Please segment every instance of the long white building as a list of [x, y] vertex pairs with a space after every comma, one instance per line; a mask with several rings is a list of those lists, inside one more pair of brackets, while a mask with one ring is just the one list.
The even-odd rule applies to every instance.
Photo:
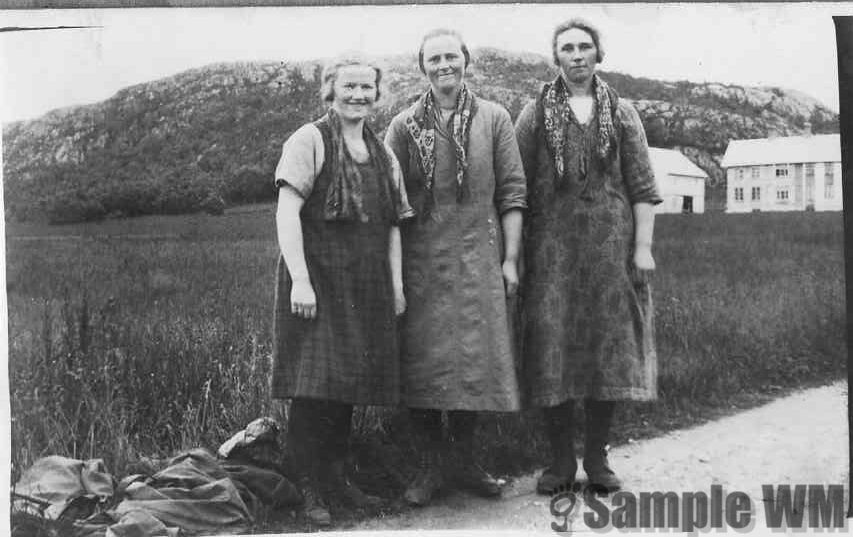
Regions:
[[758, 211], [793, 211], [812, 210], [819, 211], [842, 210], [840, 135], [836, 134], [827, 134], [743, 140], [731, 140], [721, 163], [726, 172], [727, 182], [726, 212], [734, 213]]

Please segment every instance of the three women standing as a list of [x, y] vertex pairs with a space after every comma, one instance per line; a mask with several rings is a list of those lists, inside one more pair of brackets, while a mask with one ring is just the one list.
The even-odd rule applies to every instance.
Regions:
[[573, 483], [577, 467], [574, 450], [574, 401], [585, 400], [585, 447], [583, 465], [591, 485], [613, 490], [620, 488], [620, 481], [608, 464], [606, 448], [616, 400], [648, 400], [656, 397], [656, 362], [649, 277], [655, 266], [651, 253], [655, 204], [661, 202], [652, 172], [644, 130], [636, 110], [594, 73], [604, 55], [598, 30], [579, 18], [557, 26], [552, 38], [553, 58], [561, 73], [521, 113], [515, 128], [528, 182], [529, 201], [525, 233], [524, 313], [526, 324], [524, 342], [524, 380], [531, 404], [544, 408], [546, 427], [555, 460], [537, 482], [537, 491], [544, 494]]
[[[411, 504], [424, 506], [447, 481], [485, 496], [499, 495], [499, 484], [477, 465], [472, 451], [476, 411], [515, 411], [520, 405], [507, 301], [519, 289], [518, 265], [525, 208], [524, 343], [524, 384], [531, 404], [543, 407], [554, 460], [536, 485], [542, 494], [573, 483], [578, 466], [574, 454], [574, 404], [583, 398], [586, 414], [584, 467], [591, 483], [615, 491], [621, 484], [607, 461], [606, 448], [615, 401], [656, 398], [656, 362], [649, 277], [655, 266], [651, 253], [655, 203], [660, 203], [638, 112], [594, 73], [604, 54], [597, 29], [576, 18], [553, 31], [553, 56], [561, 72], [520, 115], [515, 130], [505, 109], [474, 95], [464, 82], [471, 55], [460, 35], [438, 29], [423, 37], [418, 63], [430, 86], [419, 99], [390, 122], [384, 148], [364, 121], [379, 93], [380, 69], [362, 62], [339, 62], [323, 74], [323, 96], [332, 106], [323, 118], [298, 130], [285, 145], [275, 177], [279, 190], [278, 228], [281, 251], [276, 292], [274, 396], [292, 398], [288, 443], [311, 519], [326, 524], [330, 518], [317, 485], [321, 467], [329, 467], [324, 480], [357, 504], [372, 501], [347, 480], [343, 465], [353, 404], [392, 405], [400, 400], [410, 408], [413, 424], [423, 440], [419, 472], [404, 495]], [[404, 313], [398, 350], [394, 317]], [[442, 431], [442, 411], [448, 411], [449, 442]]]
[[399, 401], [399, 355], [396, 319], [406, 308], [402, 284], [400, 222], [412, 215], [394, 155], [380, 142], [365, 121], [379, 96], [380, 68], [360, 60], [346, 58], [329, 66], [323, 73], [322, 98], [331, 105], [325, 116], [298, 129], [285, 144], [276, 173], [276, 184], [279, 188], [277, 227], [280, 251], [275, 299], [273, 397], [291, 399], [287, 446], [292, 469], [303, 495], [305, 512], [312, 522], [323, 525], [331, 523], [326, 499], [331, 492], [360, 507], [376, 503], [376, 499], [364, 494], [347, 479], [345, 464], [353, 405], [396, 405]]

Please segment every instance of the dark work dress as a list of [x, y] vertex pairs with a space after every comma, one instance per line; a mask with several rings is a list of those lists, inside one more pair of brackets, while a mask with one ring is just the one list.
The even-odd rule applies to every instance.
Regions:
[[[410, 221], [402, 227], [404, 284], [408, 305], [402, 329], [401, 372], [403, 402], [413, 409], [513, 411], [520, 407], [511, 335], [512, 330], [502, 274], [502, 213], [526, 207], [526, 184], [509, 113], [499, 106], [478, 97], [468, 139], [467, 198], [458, 203], [456, 193], [456, 159], [448, 128], [437, 128], [435, 143], [436, 166], [434, 191], [436, 203], [432, 216]], [[412, 107], [397, 115], [389, 126], [385, 140], [395, 153], [403, 170], [409, 198], [416, 209], [423, 206], [425, 194], [417, 150], [405, 125], [406, 118], [415, 112]]]
[[[361, 405], [395, 405], [399, 398], [399, 362], [393, 292], [389, 260], [389, 234], [392, 223], [382, 216], [379, 201], [379, 167], [371, 161], [358, 164], [363, 181], [362, 189], [368, 221], [326, 221], [323, 216], [326, 192], [332, 176], [328, 162], [323, 166], [301, 211], [301, 219], [306, 263], [317, 300], [317, 317], [310, 321], [291, 314], [290, 296], [292, 283], [283, 258], [279, 257], [275, 297], [273, 371], [272, 388], [273, 398], [297, 397], [321, 399]], [[321, 132], [326, 150], [331, 147], [329, 126], [321, 120], [315, 123]]]
[[[515, 125], [528, 182], [528, 213], [525, 221], [524, 338], [524, 383], [531, 406], [554, 406], [568, 399], [629, 400], [651, 400], [657, 396], [657, 357], [655, 348], [652, 300], [650, 286], [634, 284], [632, 273], [635, 226], [632, 208], [635, 203], [659, 203], [660, 199], [649, 159], [646, 138], [638, 114], [628, 102], [619, 99], [617, 113], [618, 146], [612, 159], [603, 163], [594, 152], [599, 120], [594, 114], [585, 127], [573, 119], [565, 129], [568, 184], [560, 189], [556, 184], [554, 163], [548, 152], [542, 128], [537, 119], [535, 102], [527, 105]], [[583, 161], [590, 163], [584, 172]]]

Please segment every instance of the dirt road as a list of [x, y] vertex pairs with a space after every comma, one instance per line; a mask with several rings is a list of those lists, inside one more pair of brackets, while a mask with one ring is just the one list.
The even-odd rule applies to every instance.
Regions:
[[[763, 485], [801, 484], [848, 484], [848, 438], [846, 409], [847, 383], [837, 383], [829, 386], [802, 391], [757, 408], [693, 428], [674, 432], [661, 437], [619, 447], [610, 452], [611, 463], [625, 481], [624, 490], [638, 496], [640, 492], [703, 491], [711, 498], [713, 485], [720, 485], [725, 494], [739, 490], [749, 495], [755, 529], [765, 527]], [[527, 475], [508, 485], [502, 500], [490, 501], [459, 494], [450, 495], [423, 509], [413, 510], [387, 518], [366, 520], [340, 534], [362, 531], [374, 535], [384, 530], [395, 530], [394, 536], [400, 537], [417, 530], [442, 530], [439, 535], [459, 535], [458, 530], [488, 530], [490, 536], [513, 530], [552, 533], [551, 522], [564, 523], [563, 518], [551, 515], [550, 498], [534, 494], [536, 475]], [[591, 531], [584, 521], [583, 513], [594, 509], [579, 498], [569, 517], [570, 528], [575, 532], [585, 533]], [[566, 510], [568, 499], [556, 505], [557, 510]]]

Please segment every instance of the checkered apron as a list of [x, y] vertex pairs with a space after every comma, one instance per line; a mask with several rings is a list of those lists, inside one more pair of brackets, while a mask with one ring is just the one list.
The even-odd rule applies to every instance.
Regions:
[[[372, 162], [358, 164], [363, 180], [364, 206], [370, 221], [326, 221], [323, 216], [326, 191], [333, 176], [331, 167], [325, 164], [301, 212], [304, 248], [309, 274], [317, 299], [317, 317], [311, 321], [299, 318], [290, 313], [291, 280], [282, 257], [278, 262], [275, 297], [272, 393], [275, 398], [316, 398], [363, 405], [395, 405], [399, 398], [399, 364], [397, 334], [388, 252], [390, 223], [381, 215], [379, 199], [379, 170]], [[326, 149], [332, 146], [329, 124], [322, 120], [315, 123], [321, 131]]]

